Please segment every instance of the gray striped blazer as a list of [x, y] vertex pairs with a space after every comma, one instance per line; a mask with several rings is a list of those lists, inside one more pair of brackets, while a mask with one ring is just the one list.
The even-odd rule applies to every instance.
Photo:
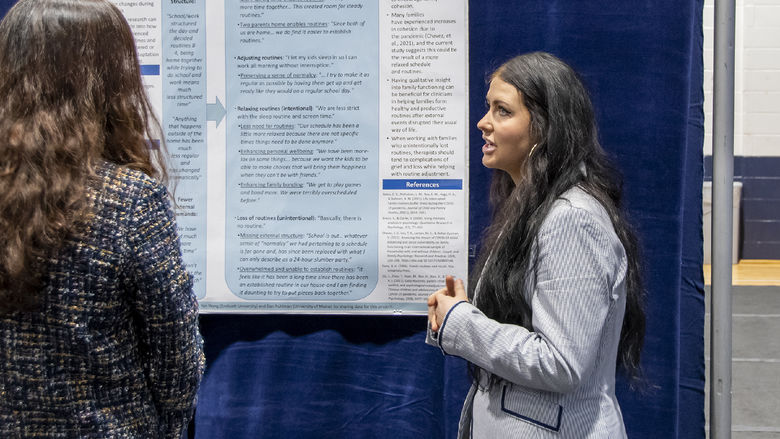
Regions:
[[500, 382], [489, 387], [483, 378], [480, 385], [472, 385], [463, 407], [458, 438], [625, 438], [626, 434], [619, 405], [615, 395], [615, 373], [617, 350], [625, 307], [627, 262], [624, 249], [603, 206], [579, 187], [566, 191], [554, 204], [542, 225], [535, 243], [534, 256], [524, 294], [531, 305], [533, 332], [513, 324], [502, 324], [487, 317], [473, 305], [464, 301], [451, 308], [437, 334], [429, 330], [426, 342], [440, 347], [444, 354], [459, 356], [502, 378]]

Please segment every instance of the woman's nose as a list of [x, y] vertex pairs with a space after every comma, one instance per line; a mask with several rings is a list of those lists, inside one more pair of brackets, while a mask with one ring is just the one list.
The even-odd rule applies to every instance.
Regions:
[[488, 131], [489, 127], [488, 118], [488, 113], [487, 113], [478, 121], [477, 126], [477, 128], [484, 132]]

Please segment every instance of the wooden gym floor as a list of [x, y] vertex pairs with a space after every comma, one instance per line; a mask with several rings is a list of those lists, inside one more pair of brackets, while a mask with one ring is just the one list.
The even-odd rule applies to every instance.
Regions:
[[[780, 286], [780, 260], [758, 260], [747, 259], [740, 260], [738, 264], [732, 266], [732, 284], [743, 286]], [[704, 276], [706, 285], [711, 285], [711, 265], [704, 265]]]

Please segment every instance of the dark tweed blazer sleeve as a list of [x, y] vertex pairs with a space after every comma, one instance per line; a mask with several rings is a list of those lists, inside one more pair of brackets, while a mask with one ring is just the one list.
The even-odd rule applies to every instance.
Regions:
[[149, 182], [143, 189], [130, 214], [129, 228], [127, 232], [129, 252], [131, 256], [129, 277], [134, 283], [132, 300], [136, 308], [140, 335], [140, 343], [147, 351], [147, 366], [153, 400], [160, 414], [159, 423], [161, 437], [180, 438], [192, 413], [197, 389], [203, 373], [204, 361], [202, 350], [202, 341], [198, 329], [198, 305], [192, 290], [192, 279], [183, 266], [179, 239], [166, 189], [161, 185]]
[[625, 273], [625, 256], [623, 248], [603, 212], [596, 212], [587, 205], [573, 205], [563, 198], [557, 202], [542, 225], [537, 241], [536, 255], [527, 289], [524, 293], [531, 304], [533, 315], [533, 332], [513, 324], [502, 324], [487, 317], [473, 305], [463, 302], [453, 308], [443, 323], [435, 341], [444, 353], [459, 356], [513, 383], [540, 390], [565, 393], [575, 390], [583, 379], [593, 373], [598, 358], [618, 345], [611, 330], [605, 330], [605, 325], [610, 325], [618, 295], [623, 293], [622, 284]]

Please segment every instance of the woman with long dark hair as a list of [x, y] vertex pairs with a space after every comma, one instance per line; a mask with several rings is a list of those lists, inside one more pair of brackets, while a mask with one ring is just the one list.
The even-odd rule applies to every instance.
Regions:
[[469, 362], [473, 383], [462, 412], [458, 437], [491, 438], [509, 437], [538, 438], [621, 438], [626, 436], [619, 404], [615, 395], [616, 370], [625, 373], [632, 383], [641, 382], [640, 353], [644, 338], [645, 322], [637, 240], [622, 210], [619, 176], [599, 144], [593, 108], [582, 82], [568, 65], [550, 54], [538, 52], [518, 56], [506, 62], [492, 74], [487, 99], [487, 112], [477, 125], [483, 134], [483, 165], [494, 170], [490, 196], [493, 214], [467, 293], [462, 281], [448, 276], [445, 287], [429, 296], [429, 329], [427, 342], [440, 347], [445, 354], [460, 356]]
[[204, 365], [198, 322], [198, 310], [190, 277], [182, 263], [180, 246], [166, 184], [165, 147], [142, 82], [131, 29], [117, 8], [106, 0], [20, 0], [0, 23], [0, 437], [110, 437], [179, 438], [190, 420]]

